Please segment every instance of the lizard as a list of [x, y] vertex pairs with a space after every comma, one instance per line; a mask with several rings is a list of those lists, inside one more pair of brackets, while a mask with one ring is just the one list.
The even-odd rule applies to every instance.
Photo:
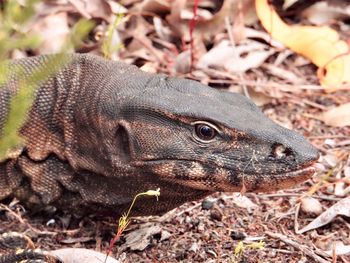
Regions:
[[[234, 192], [243, 189], [254, 192], [271, 191], [292, 186], [309, 178], [315, 171], [314, 164], [319, 156], [317, 149], [302, 136], [273, 122], [249, 99], [242, 95], [212, 88], [197, 81], [144, 72], [135, 66], [86, 54], [69, 54], [70, 62], [37, 88], [33, 105], [28, 112], [26, 121], [18, 133], [26, 140], [22, 147], [0, 162], [0, 201], [14, 197], [33, 210], [48, 208], [65, 210], [75, 214], [90, 214], [119, 216], [127, 210], [135, 195], [146, 190], [160, 188], [161, 193], [158, 202], [149, 199], [136, 202], [132, 210], [132, 215], [160, 215], [186, 202], [200, 199], [217, 191]], [[0, 87], [0, 124], [1, 132], [7, 120], [11, 98], [18, 92], [18, 74], [11, 70], [20, 66], [25, 76], [30, 76], [38, 67], [47, 65], [50, 54], [28, 58], [13, 60], [7, 65], [10, 73], [6, 83]], [[14, 262], [22, 257], [47, 257], [33, 252], [23, 252], [16, 255], [10, 254]], [[0, 255], [0, 262], [7, 262], [6, 257]]]
[[[315, 172], [313, 165], [319, 157], [317, 149], [296, 132], [282, 127], [266, 117], [252, 101], [242, 95], [214, 89], [197, 81], [144, 72], [135, 66], [115, 61], [109, 61], [97, 56], [82, 54], [71, 54], [69, 63], [52, 76], [36, 90], [34, 102], [28, 114], [26, 121], [19, 131], [25, 142], [24, 147], [0, 163], [0, 200], [15, 197], [31, 208], [53, 207], [69, 211], [120, 216], [128, 207], [136, 194], [146, 190], [160, 188], [161, 192], [158, 202], [148, 200], [137, 202], [133, 208], [133, 215], [160, 215], [186, 202], [199, 199], [218, 191], [234, 192], [244, 188], [248, 191], [270, 191], [291, 186], [307, 179]], [[17, 77], [14, 72], [0, 89], [0, 128], [6, 123], [10, 101], [18, 89]], [[46, 55], [10, 61], [8, 68], [21, 66], [25, 75], [30, 75], [39, 66], [43, 66], [51, 55]]]

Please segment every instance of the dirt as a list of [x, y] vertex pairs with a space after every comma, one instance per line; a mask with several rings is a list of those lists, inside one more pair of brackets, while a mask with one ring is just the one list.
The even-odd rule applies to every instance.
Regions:
[[[274, 53], [257, 68], [251, 68], [242, 74], [234, 74], [212, 68], [200, 69], [195, 67], [191, 71], [189, 64], [180, 70], [173, 70], [183, 62], [190, 61], [188, 56], [181, 57], [181, 37], [172, 34], [168, 41], [158, 39], [155, 35], [153, 25], [149, 22], [150, 17], [135, 16], [120, 28], [120, 38], [128, 44], [119, 54], [119, 59], [145, 67], [150, 71], [158, 71], [199, 80], [216, 88], [222, 88], [234, 91], [244, 91], [254, 99], [268, 116], [283, 126], [298, 131], [320, 150], [321, 156], [318, 166], [318, 172], [309, 180], [291, 189], [268, 193], [244, 193], [240, 196], [235, 193], [218, 193], [197, 202], [188, 203], [160, 217], [134, 218], [121, 238], [113, 247], [111, 255], [123, 262], [291, 262], [350, 262], [350, 254], [335, 256], [326, 255], [324, 251], [332, 250], [337, 242], [350, 246], [350, 218], [339, 214], [330, 223], [302, 234], [296, 234], [297, 230], [305, 226], [317, 217], [309, 208], [301, 208], [301, 200], [306, 196], [311, 196], [320, 207], [321, 211], [326, 211], [333, 205], [350, 195], [350, 127], [331, 127], [322, 122], [319, 117], [327, 109], [350, 102], [350, 93], [348, 89], [327, 93], [318, 84], [316, 67], [296, 54], [288, 54], [288, 50], [274, 47]], [[59, 211], [53, 214], [32, 214], [24, 208], [15, 200], [7, 200], [0, 208], [0, 233], [12, 231], [24, 233], [30, 237], [38, 248], [49, 250], [67, 247], [83, 247], [106, 253], [110, 242], [116, 232], [118, 219], [108, 218], [97, 219], [93, 216], [80, 218]], [[100, 46], [96, 37], [99, 27], [106, 24], [95, 18], [98, 23], [96, 31], [79, 51], [96, 53]], [[223, 30], [205, 44], [205, 52], [222, 39], [229, 38]], [[132, 242], [130, 234], [134, 233], [146, 233], [143, 239]], [[165, 23], [164, 12], [170, 12], [169, 8], [152, 7], [160, 12], [159, 17]], [[129, 10], [138, 5], [137, 1], [122, 1]], [[78, 16], [76, 10], [71, 6], [71, 10], [65, 11], [70, 18]], [[144, 32], [133, 39], [131, 32], [127, 33], [130, 26], [137, 32]], [[108, 8], [103, 11], [102, 20], [108, 20], [111, 15]], [[263, 32], [257, 21], [252, 27]], [[159, 57], [163, 58], [170, 63], [161, 63]], [[139, 246], [146, 248], [138, 250], [131, 249]], [[260, 40], [266, 47], [271, 44]], [[277, 71], [276, 67], [285, 71]]]

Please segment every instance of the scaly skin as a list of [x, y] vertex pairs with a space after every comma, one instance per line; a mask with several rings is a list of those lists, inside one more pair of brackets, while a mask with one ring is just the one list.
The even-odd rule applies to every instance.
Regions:
[[[315, 170], [310, 166], [318, 159], [318, 152], [303, 137], [272, 122], [248, 99], [240, 95], [213, 89], [195, 81], [173, 78], [160, 74], [150, 74], [128, 65], [118, 62], [106, 61], [93, 55], [72, 55], [72, 62], [44, 84], [37, 90], [34, 104], [29, 112], [27, 121], [20, 131], [26, 142], [23, 148], [0, 164], [0, 200], [10, 197], [17, 197], [29, 207], [40, 208], [52, 206], [75, 213], [107, 213], [118, 216], [127, 209], [135, 194], [159, 187], [161, 194], [158, 202], [152, 198], [136, 202], [132, 215], [161, 214], [188, 201], [199, 199], [217, 191], [239, 191], [244, 186], [247, 191], [269, 191], [291, 186], [310, 177]], [[0, 124], [2, 128], [7, 116], [10, 98], [17, 92], [17, 76], [13, 73], [7, 84], [0, 89]], [[47, 57], [42, 56], [12, 61], [9, 68], [21, 65], [28, 77], [38, 65], [46, 65]]]

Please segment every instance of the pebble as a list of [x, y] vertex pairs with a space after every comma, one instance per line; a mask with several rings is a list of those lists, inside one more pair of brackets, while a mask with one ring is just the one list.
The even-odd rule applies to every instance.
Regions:
[[213, 209], [210, 214], [211, 219], [219, 221], [221, 221], [223, 216], [222, 212], [218, 209]]
[[232, 231], [230, 235], [230, 237], [234, 240], [243, 240], [247, 237], [246, 236], [244, 233], [236, 231]]
[[206, 199], [202, 201], [202, 209], [207, 210], [209, 210], [213, 208], [214, 204], [214, 202], [207, 199]]
[[306, 197], [301, 199], [301, 209], [304, 213], [309, 214], [316, 215], [320, 215], [322, 212], [323, 211], [322, 206], [318, 199], [316, 199], [312, 197]]

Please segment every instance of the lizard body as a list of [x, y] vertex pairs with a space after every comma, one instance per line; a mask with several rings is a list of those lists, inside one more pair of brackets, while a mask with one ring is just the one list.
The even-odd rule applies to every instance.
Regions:
[[[137, 67], [118, 62], [108, 61], [95, 56], [71, 54], [72, 61], [37, 89], [35, 99], [25, 124], [20, 128], [20, 133], [25, 139], [25, 145], [17, 155], [9, 157], [0, 164], [0, 200], [15, 196], [31, 207], [51, 206], [70, 211], [88, 213], [108, 213], [118, 216], [127, 209], [136, 194], [151, 189], [161, 188], [161, 194], [158, 203], [153, 199], [136, 202], [132, 215], [161, 214], [188, 201], [199, 199], [217, 191], [240, 191], [243, 186], [249, 191], [268, 191], [287, 187], [305, 180], [315, 171], [311, 166], [318, 159], [318, 151], [301, 136], [272, 122], [248, 99], [241, 95], [213, 89], [196, 81], [174, 78], [161, 74], [152, 74], [141, 71]], [[12, 74], [6, 84], [0, 88], [0, 128], [6, 121], [10, 100], [18, 89], [16, 74]], [[29, 76], [37, 66], [46, 65], [47, 55], [11, 61], [9, 68], [20, 65]]]

